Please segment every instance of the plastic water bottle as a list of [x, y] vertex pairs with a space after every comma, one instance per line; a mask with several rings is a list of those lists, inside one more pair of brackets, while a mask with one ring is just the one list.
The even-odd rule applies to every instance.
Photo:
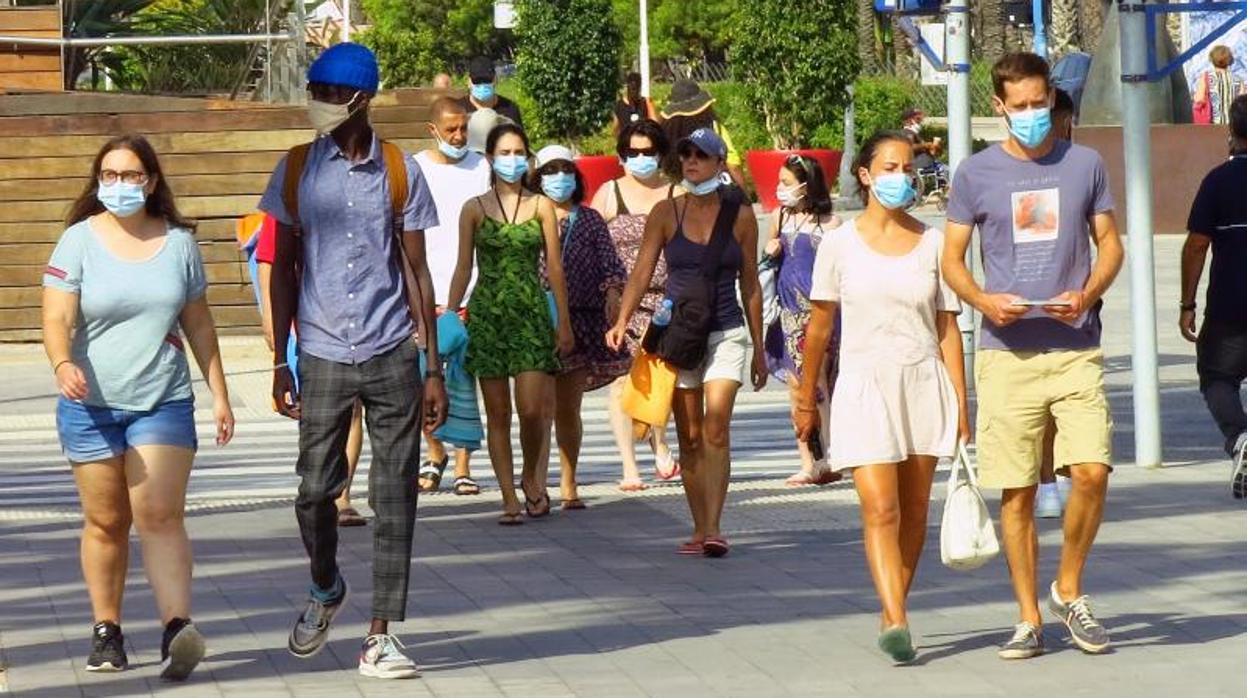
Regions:
[[657, 326], [668, 326], [672, 318], [672, 314], [673, 302], [669, 299], [664, 299], [659, 307], [655, 312], [652, 319], [653, 324]]

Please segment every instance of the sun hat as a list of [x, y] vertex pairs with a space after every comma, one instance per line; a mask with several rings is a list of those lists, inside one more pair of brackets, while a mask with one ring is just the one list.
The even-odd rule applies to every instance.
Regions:
[[713, 97], [698, 85], [695, 81], [688, 79], [679, 79], [674, 84], [666, 107], [662, 112], [663, 118], [670, 118], [676, 116], [691, 116], [702, 112], [715, 101]]
[[373, 52], [363, 45], [354, 43], [339, 43], [325, 50], [311, 65], [308, 72], [308, 82], [347, 87], [374, 94], [379, 88], [379, 70], [377, 60]]

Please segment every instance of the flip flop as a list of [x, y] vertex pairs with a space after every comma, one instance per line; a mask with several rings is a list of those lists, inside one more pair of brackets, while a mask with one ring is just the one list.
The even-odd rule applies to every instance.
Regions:
[[720, 537], [707, 538], [703, 545], [704, 556], [712, 558], [721, 558], [729, 554], [730, 548], [726, 540]]
[[805, 471], [800, 471], [787, 478], [785, 482], [786, 486], [791, 487], [802, 487], [817, 484], [816, 478]]
[[522, 525], [524, 521], [520, 513], [510, 513], [504, 512], [499, 518], [497, 523], [502, 526], [517, 526]]
[[525, 513], [531, 518], [541, 518], [550, 515], [550, 499], [548, 493], [544, 493], [536, 499], [529, 498], [525, 492]]
[[453, 485], [453, 491], [455, 495], [464, 496], [479, 495], [481, 491], [480, 486], [471, 477], [465, 476], [460, 476], [455, 479]]
[[561, 502], [561, 507], [563, 511], [578, 510], [583, 510], [587, 508], [586, 504], [580, 498], [574, 498], [570, 499], [566, 499]]
[[647, 485], [639, 478], [625, 478], [619, 482], [618, 489], [623, 492], [638, 492], [647, 489]]
[[367, 520], [353, 507], [347, 507], [338, 511], [337, 516], [337, 526], [342, 527], [357, 527], [366, 526]]
[[[448, 457], [437, 463], [430, 461], [425, 461], [421, 466], [418, 472], [418, 486], [421, 492], [434, 492], [439, 489], [441, 480], [448, 463]], [[426, 486], [419, 482], [426, 479], [430, 484]]]
[[701, 556], [705, 554], [704, 543], [692, 541], [687, 541], [678, 545], [677, 552], [678, 555], [687, 556]]

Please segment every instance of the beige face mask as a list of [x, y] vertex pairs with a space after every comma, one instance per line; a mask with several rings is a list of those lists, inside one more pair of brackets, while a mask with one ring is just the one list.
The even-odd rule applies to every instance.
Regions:
[[307, 109], [310, 123], [319, 135], [327, 135], [351, 118], [362, 106], [353, 110], [349, 107], [358, 97], [360, 93], [356, 92], [346, 104], [336, 104], [315, 100], [309, 101]]

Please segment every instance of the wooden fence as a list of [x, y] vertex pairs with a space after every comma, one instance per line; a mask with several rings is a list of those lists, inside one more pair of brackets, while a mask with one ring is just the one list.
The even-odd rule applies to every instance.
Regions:
[[[59, 91], [63, 88], [62, 65], [62, 55], [59, 48], [18, 45], [0, 46], [0, 92], [25, 90]], [[0, 9], [0, 35], [42, 38], [61, 38], [60, 8], [56, 7], [6, 7]]]
[[[235, 219], [255, 210], [273, 167], [288, 148], [311, 139], [303, 107], [273, 106], [215, 100], [66, 93], [62, 94], [0, 95], [0, 340], [35, 340], [39, 338], [41, 273], [61, 232], [69, 205], [85, 186], [93, 157], [105, 140], [120, 133], [141, 132], [153, 142], [183, 214], [199, 220], [198, 238], [210, 284], [208, 294], [218, 327], [224, 333], [251, 332], [259, 326], [249, 275], [235, 241]], [[374, 101], [373, 120], [379, 134], [413, 153], [428, 146], [426, 125], [429, 105], [440, 91], [409, 90], [380, 94]]]

